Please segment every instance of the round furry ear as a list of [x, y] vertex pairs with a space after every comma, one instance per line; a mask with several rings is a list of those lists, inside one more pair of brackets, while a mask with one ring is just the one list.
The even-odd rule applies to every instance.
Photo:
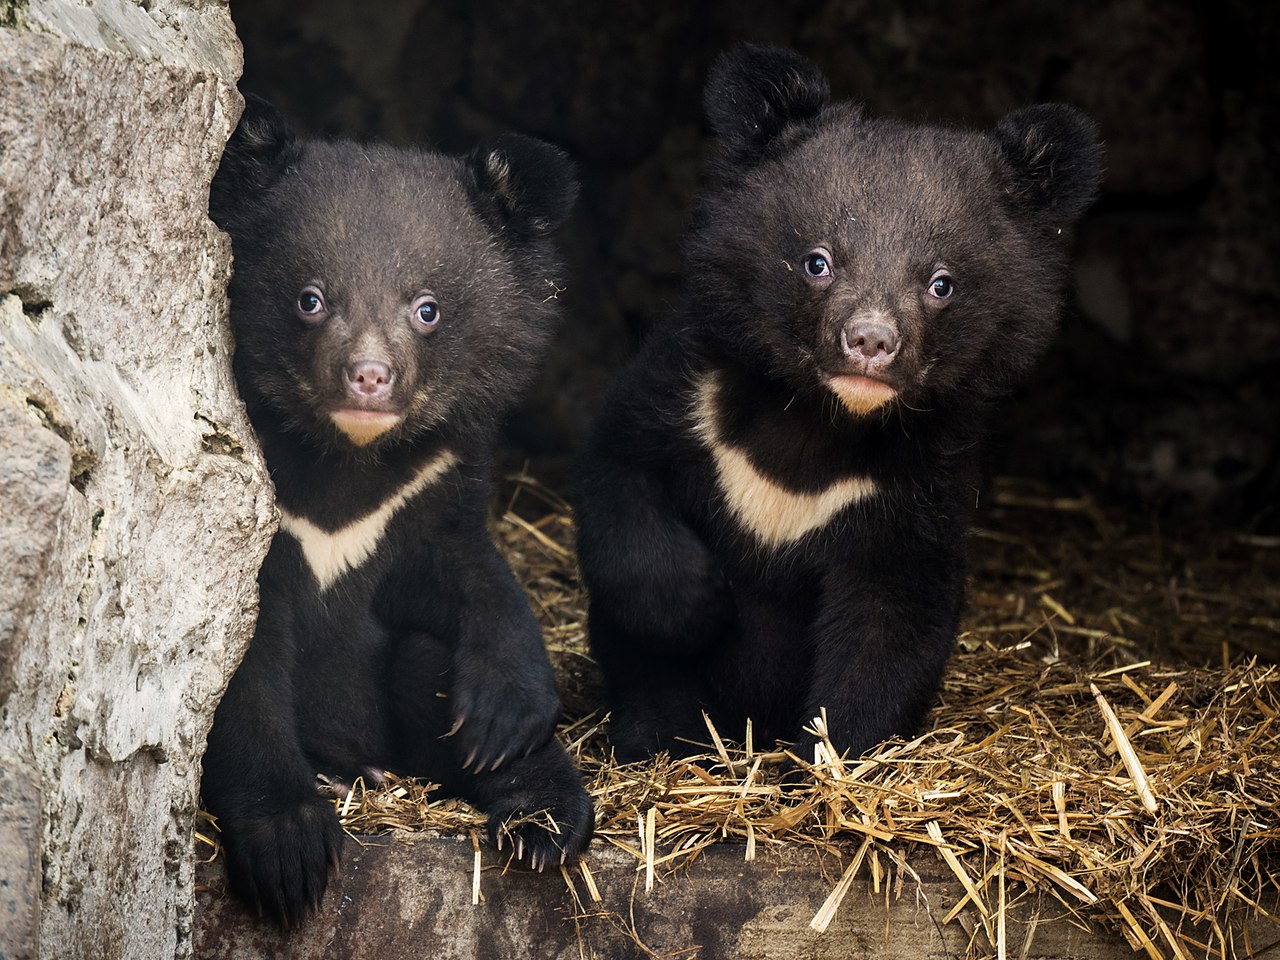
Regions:
[[538, 237], [547, 236], [559, 227], [569, 215], [579, 190], [575, 166], [564, 151], [540, 140], [516, 134], [504, 134], [487, 139], [474, 148], [464, 159], [473, 177], [474, 191], [482, 213], [496, 220], [499, 225], [521, 235]]
[[210, 216], [221, 228], [246, 203], [251, 202], [272, 186], [291, 164], [297, 161], [301, 148], [280, 112], [269, 102], [252, 94], [245, 96], [245, 109], [224, 151], [220, 165], [211, 184], [210, 199]]
[[1086, 114], [1076, 108], [1061, 104], [1041, 104], [1014, 111], [998, 121], [992, 135], [1012, 174], [1012, 192], [1017, 203], [1064, 221], [1074, 221], [1096, 200], [1102, 175], [1102, 150], [1096, 125]]
[[704, 93], [704, 110], [715, 133], [733, 162], [755, 163], [764, 154], [769, 145], [787, 126], [812, 120], [831, 102], [829, 82], [816, 64], [791, 49], [745, 44], [720, 56], [711, 69]]

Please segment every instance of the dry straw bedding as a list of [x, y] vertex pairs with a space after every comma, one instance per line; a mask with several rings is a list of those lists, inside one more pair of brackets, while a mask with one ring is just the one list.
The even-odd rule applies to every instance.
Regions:
[[[561, 680], [567, 720], [560, 732], [586, 774], [598, 810], [597, 840], [632, 852], [647, 887], [715, 843], [739, 842], [747, 860], [769, 845], [802, 845], [839, 855], [842, 872], [812, 926], [823, 930], [853, 885], [900, 892], [922, 857], [937, 859], [967, 892], [946, 917], [971, 931], [971, 955], [1005, 955], [1007, 909], [1032, 892], [1057, 898], [1065, 921], [1110, 926], [1152, 958], [1259, 956], [1280, 941], [1280, 671], [1274, 664], [1280, 639], [1280, 539], [1206, 531], [1171, 535], [1080, 498], [1055, 498], [1027, 484], [998, 480], [975, 533], [969, 609], [938, 705], [919, 738], [888, 743], [863, 758], [790, 757], [769, 744], [751, 744], [749, 731], [709, 731], [704, 757], [622, 767], [608, 756], [598, 676], [584, 642], [585, 599], [574, 569], [571, 518], [563, 501], [530, 478], [519, 476], [494, 531], [535, 604]], [[434, 829], [479, 834], [484, 820], [460, 802], [434, 800], [429, 785], [399, 779], [380, 790], [357, 789], [338, 806], [345, 827], [354, 834]], [[590, 859], [576, 871], [593, 895]]]

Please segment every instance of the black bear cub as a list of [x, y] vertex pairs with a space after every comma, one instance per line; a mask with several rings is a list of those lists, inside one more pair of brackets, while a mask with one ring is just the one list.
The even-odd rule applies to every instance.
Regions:
[[708, 739], [704, 709], [723, 733], [741, 736], [750, 717], [757, 740], [798, 742], [801, 756], [813, 756], [813, 738], [801, 731], [825, 707], [832, 744], [854, 754], [919, 726], [941, 682], [963, 600], [966, 526], [976, 496], [978, 451], [995, 400], [1020, 380], [1053, 333], [1068, 272], [1068, 230], [1095, 197], [1101, 154], [1093, 124], [1072, 107], [1046, 104], [1012, 112], [985, 134], [869, 118], [856, 103], [832, 103], [827, 81], [816, 65], [791, 51], [748, 46], [725, 55], [712, 69], [704, 105], [722, 150], [685, 246], [686, 292], [674, 313], [655, 324], [640, 353], [615, 384], [578, 469], [576, 492], [581, 569], [590, 595], [590, 643], [605, 673], [616, 753], [626, 760]]
[[292, 926], [319, 902], [343, 835], [330, 803], [317, 791], [317, 776], [378, 778], [384, 770], [429, 778], [486, 811], [493, 838], [536, 867], [560, 862], [585, 848], [593, 829], [593, 809], [575, 766], [552, 735], [559, 704], [550, 663], [525, 595], [486, 532], [491, 448], [503, 414], [529, 380], [556, 319], [550, 283], [562, 276], [549, 236], [568, 214], [578, 189], [572, 164], [557, 148], [517, 135], [494, 138], [463, 158], [358, 143], [297, 141], [271, 106], [252, 98], [226, 151], [211, 192], [211, 216], [232, 238], [235, 261], [230, 292], [237, 382], [275, 483], [281, 522], [260, 574], [260, 613], [254, 639], [217, 710], [204, 761], [203, 798], [220, 823], [231, 884], [250, 903]]

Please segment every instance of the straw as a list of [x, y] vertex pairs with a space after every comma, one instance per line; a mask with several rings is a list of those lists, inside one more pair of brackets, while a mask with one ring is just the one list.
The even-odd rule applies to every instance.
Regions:
[[[597, 839], [635, 856], [639, 897], [715, 844], [740, 843], [748, 860], [783, 846], [836, 855], [847, 864], [811, 925], [825, 931], [853, 886], [889, 890], [881, 859], [895, 866], [898, 889], [916, 864], [938, 858], [965, 891], [950, 920], [970, 930], [973, 955], [1010, 956], [1010, 908], [1032, 894], [1049, 897], [1072, 923], [1098, 923], [1122, 934], [1149, 958], [1248, 955], [1280, 936], [1280, 674], [1273, 662], [1280, 637], [1280, 539], [1207, 530], [1172, 541], [1147, 520], [1017, 481], [998, 480], [974, 538], [974, 564], [965, 619], [937, 706], [916, 738], [882, 744], [863, 757], [845, 758], [825, 739], [825, 714], [813, 719], [820, 746], [815, 756], [795, 757], [748, 734], [707, 725], [705, 750], [694, 757], [619, 765], [609, 750], [601, 679], [585, 641], [586, 599], [573, 562], [573, 520], [560, 496], [520, 474], [492, 531], [533, 601], [557, 672], [567, 720], [559, 734], [581, 768], [597, 810]], [[457, 800], [440, 800], [430, 784], [390, 777], [381, 790], [356, 789], [340, 804], [344, 828], [358, 834], [432, 830], [463, 834], [483, 829], [483, 817]], [[1247, 923], [1271, 918], [1276, 934], [1249, 947]], [[587, 857], [573, 872], [582, 877], [593, 902], [600, 899]]]

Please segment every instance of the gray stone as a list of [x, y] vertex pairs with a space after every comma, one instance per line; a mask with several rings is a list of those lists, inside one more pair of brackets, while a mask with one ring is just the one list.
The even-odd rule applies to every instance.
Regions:
[[[645, 891], [643, 866], [632, 854], [598, 842], [586, 857], [601, 898], [597, 904], [577, 868], [536, 874], [521, 867], [505, 870], [493, 850], [482, 848], [481, 903], [473, 905], [473, 847], [465, 837], [418, 837], [411, 843], [381, 837], [346, 843], [344, 864], [315, 916], [289, 936], [252, 914], [224, 892], [220, 863], [201, 867], [196, 929], [196, 956], [204, 960], [345, 960], [350, 957], [429, 957], [435, 960], [573, 960], [588, 957], [628, 960], [657, 957], [696, 957], [702, 960], [848, 960], [853, 957], [924, 960], [996, 954], [971, 903], [950, 925], [941, 922], [964, 894], [959, 883], [930, 849], [911, 855], [909, 872], [880, 857], [881, 882], [874, 887], [865, 861], [825, 932], [809, 926], [848, 864], [800, 846], [762, 847], [754, 861], [745, 863], [742, 844], [713, 845], [676, 873], [658, 878], [651, 893]], [[1064, 917], [1061, 904], [1049, 895], [1033, 896], [1011, 880], [1005, 955], [1032, 960], [1126, 960], [1135, 954], [1120, 933], [1082, 929]], [[1261, 924], [1255, 941], [1267, 942], [1268, 933]]]
[[81, 47], [120, 54], [132, 60], [157, 62], [232, 82], [240, 75], [242, 54], [229, 13], [228, 0], [90, 0], [84, 3], [73, 0], [31, 0], [21, 13], [23, 26], [53, 34]]
[[38, 421], [39, 406], [19, 408], [13, 399], [5, 396], [0, 381], [0, 486], [5, 492], [7, 511], [0, 529], [0, 555], [5, 561], [5, 575], [0, 578], [0, 708], [16, 684], [14, 670], [18, 655], [25, 643], [26, 625], [30, 623], [39, 602], [40, 589], [57, 533], [58, 520], [71, 480], [71, 457], [68, 443]]
[[0, 957], [4, 960], [34, 960], [38, 955], [38, 937], [40, 910], [41, 859], [40, 854], [40, 794], [32, 774], [18, 759], [0, 751]]
[[192, 842], [201, 755], [214, 707], [251, 634], [256, 606], [256, 572], [275, 526], [269, 484], [231, 380], [225, 291], [230, 246], [207, 218], [208, 185], [240, 107], [234, 86], [240, 55], [225, 2], [218, 0], [31, 0], [0, 32], [0, 429], [5, 483], [0, 490], [0, 545], [5, 546], [4, 625], [0, 681], [8, 690], [0, 717], [0, 749], [23, 759], [40, 789], [40, 957], [167, 958], [189, 955], [192, 900]]

